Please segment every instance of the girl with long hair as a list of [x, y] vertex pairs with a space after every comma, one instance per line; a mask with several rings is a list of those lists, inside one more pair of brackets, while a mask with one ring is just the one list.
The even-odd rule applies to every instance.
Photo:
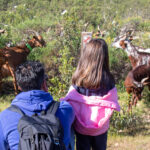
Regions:
[[109, 60], [108, 47], [106, 43], [103, 39], [91, 39], [89, 43], [87, 43], [85, 48], [81, 52], [80, 58], [75, 72], [72, 77], [72, 84], [65, 98], [61, 98], [61, 99], [69, 102], [72, 106], [75, 112], [75, 116], [74, 125], [76, 136], [76, 149], [79, 150], [94, 150], [106, 150], [107, 144], [107, 132], [109, 128], [109, 122], [114, 110], [120, 111], [120, 107], [118, 103], [117, 89], [115, 87], [115, 82], [109, 68]]

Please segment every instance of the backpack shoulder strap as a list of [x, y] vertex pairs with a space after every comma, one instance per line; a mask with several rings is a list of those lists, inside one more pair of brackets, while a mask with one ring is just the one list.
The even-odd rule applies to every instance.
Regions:
[[11, 105], [11, 106], [7, 108], [7, 109], [18, 113], [22, 115], [23, 117], [25, 114], [19, 107], [15, 105]]
[[55, 114], [60, 104], [60, 102], [54, 101], [52, 101], [52, 103], [48, 109], [47, 112], [47, 114]]

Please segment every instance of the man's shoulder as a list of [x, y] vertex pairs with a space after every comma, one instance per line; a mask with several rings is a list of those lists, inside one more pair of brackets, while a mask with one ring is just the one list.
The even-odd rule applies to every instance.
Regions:
[[7, 107], [6, 109], [1, 112], [0, 113], [0, 119], [1, 119], [6, 116], [10, 114], [11, 113], [8, 109]]
[[20, 118], [20, 114], [17, 113], [8, 109], [7, 107], [6, 109], [1, 112], [0, 113], [0, 122], [5, 124], [6, 123], [13, 121], [14, 119], [17, 120], [15, 119]]
[[61, 109], [65, 111], [74, 112], [73, 108], [72, 108], [71, 104], [66, 101], [61, 101], [60, 104], [59, 109]]
[[69, 103], [65, 101], [61, 101], [60, 104], [58, 111], [57, 110], [58, 115], [62, 114], [62, 116], [67, 117], [75, 118], [74, 117], [74, 111], [72, 107]]
[[66, 101], [61, 101], [60, 104], [60, 106], [58, 107], [63, 108], [67, 108], [65, 109], [69, 108], [67, 109], [72, 109], [72, 106], [70, 105], [71, 104]]

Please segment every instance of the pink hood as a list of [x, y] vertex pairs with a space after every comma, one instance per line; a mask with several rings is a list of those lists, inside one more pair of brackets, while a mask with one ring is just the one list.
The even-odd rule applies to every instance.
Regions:
[[111, 90], [105, 95], [103, 97], [99, 96], [85, 96], [81, 94], [76, 91], [73, 86], [71, 86], [66, 96], [66, 97], [60, 99], [60, 101], [68, 101], [72, 106], [75, 112], [76, 117], [75, 120], [74, 124], [76, 131], [82, 134], [87, 135], [96, 136], [101, 134], [107, 131], [109, 127], [109, 120], [114, 110], [119, 111], [120, 111], [120, 107], [118, 103], [117, 89], [115, 88], [114, 88]]

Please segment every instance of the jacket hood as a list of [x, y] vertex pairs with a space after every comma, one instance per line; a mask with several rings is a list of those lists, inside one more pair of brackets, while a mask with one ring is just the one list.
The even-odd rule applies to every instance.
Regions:
[[115, 87], [106, 94], [107, 95], [101, 96], [85, 96], [81, 94], [76, 91], [73, 86], [71, 86], [65, 98], [61, 98], [60, 100], [68, 101], [72, 106], [75, 112], [75, 119], [74, 124], [76, 131], [82, 134], [94, 136], [96, 136], [106, 132], [107, 131], [109, 127], [109, 123], [110, 117], [111, 117], [114, 110], [120, 111], [120, 107], [118, 101], [117, 90]]
[[115, 87], [106, 94], [107, 95], [101, 96], [86, 96], [81, 94], [76, 91], [76, 89], [72, 86], [71, 86], [66, 96], [66, 97], [60, 99], [60, 100], [64, 100], [68, 101], [70, 100], [76, 102], [74, 103], [79, 103], [83, 104], [81, 103], [88, 105], [93, 105], [98, 106], [109, 107], [116, 110], [116, 111], [120, 111], [120, 106], [118, 102], [117, 89]]
[[16, 105], [20, 107], [29, 111], [39, 111], [47, 109], [49, 105], [53, 99], [53, 97], [47, 92], [40, 90], [30, 90], [32, 91], [22, 92], [16, 96], [14, 100], [12, 101], [12, 105]]

